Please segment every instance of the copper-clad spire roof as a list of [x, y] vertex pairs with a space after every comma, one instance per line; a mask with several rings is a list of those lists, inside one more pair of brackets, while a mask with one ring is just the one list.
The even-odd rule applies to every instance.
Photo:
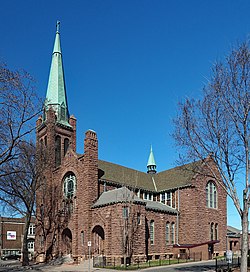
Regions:
[[146, 172], [151, 173], [156, 173], [156, 165], [153, 153], [152, 145], [151, 144], [150, 154], [148, 160], [147, 167], [148, 171]]
[[57, 118], [57, 122], [63, 125], [70, 126], [68, 122], [69, 118], [66, 93], [63, 64], [62, 59], [62, 55], [60, 43], [60, 23], [61, 22], [57, 21], [56, 28], [56, 33], [53, 52], [52, 57], [50, 72], [45, 103], [45, 108], [46, 112], [51, 106], [53, 108], [56, 114]]

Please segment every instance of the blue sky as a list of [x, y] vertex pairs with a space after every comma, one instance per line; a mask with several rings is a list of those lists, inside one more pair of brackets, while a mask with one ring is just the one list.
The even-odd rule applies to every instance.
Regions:
[[[158, 171], [174, 167], [177, 155], [171, 135], [173, 127], [172, 120], [176, 116], [178, 102], [185, 97], [201, 97], [201, 90], [209, 77], [212, 64], [217, 60], [221, 60], [237, 42], [249, 38], [250, 28], [250, 1], [244, 0], [191, 0], [187, 1], [173, 0], [128, 0], [124, 1], [114, 0], [93, 0], [55, 1], [13, 0], [11, 1], [2, 1], [0, 23], [1, 36], [0, 49], [0, 58], [5, 61], [13, 68], [23, 68], [32, 74], [36, 80], [38, 92], [41, 97], [45, 96], [55, 33], [56, 20], [61, 20], [61, 41], [68, 98], [69, 110], [77, 119], [77, 140], [78, 152], [82, 154], [84, 132], [89, 128], [97, 131], [99, 142], [99, 158], [143, 171], [145, 171], [151, 143], [152, 143]], [[236, 212], [229, 202], [228, 215], [228, 223], [236, 227], [240, 227], [240, 222]]]

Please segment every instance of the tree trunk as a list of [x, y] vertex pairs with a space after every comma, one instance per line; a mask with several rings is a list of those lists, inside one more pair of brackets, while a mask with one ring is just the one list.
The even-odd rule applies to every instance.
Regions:
[[23, 239], [22, 250], [22, 266], [28, 266], [29, 264], [29, 254], [27, 244], [27, 240], [29, 227], [31, 218], [31, 214], [29, 212], [26, 216], [25, 225], [24, 235]]
[[246, 199], [244, 197], [243, 202], [244, 200], [243, 206], [244, 204], [244, 209], [243, 211], [241, 220], [242, 220], [242, 236], [241, 253], [241, 267], [240, 271], [243, 272], [247, 272], [247, 264], [248, 246], [248, 204]]

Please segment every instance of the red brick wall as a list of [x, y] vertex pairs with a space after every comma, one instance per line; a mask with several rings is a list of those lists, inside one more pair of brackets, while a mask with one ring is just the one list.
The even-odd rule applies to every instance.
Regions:
[[[75, 153], [70, 152], [70, 150], [75, 150], [76, 144], [76, 120], [73, 116], [70, 119], [71, 128], [64, 127], [56, 124], [56, 116], [51, 108], [46, 114], [47, 116], [46, 122], [43, 124], [40, 118], [37, 123], [37, 145], [38, 157], [40, 161], [38, 159], [39, 166], [44, 177], [40, 177], [40, 183], [42, 184], [36, 194], [36, 212], [37, 216], [36, 225], [36, 231], [35, 250], [39, 255], [41, 252], [42, 260], [46, 254], [46, 250], [48, 250], [47, 254], [51, 255], [57, 255], [61, 253], [61, 249], [56, 248], [54, 244], [60, 246], [61, 242], [60, 234], [57, 230], [59, 225], [66, 226], [69, 220], [61, 215], [63, 195], [62, 188], [63, 176], [69, 169], [67, 168], [69, 164], [74, 165], [78, 159], [73, 160]], [[55, 169], [55, 138], [57, 135], [61, 137], [61, 165]], [[64, 158], [64, 139], [69, 139], [69, 150], [67, 154], [67, 158]], [[40, 236], [44, 236], [44, 246], [41, 246]], [[41, 208], [43, 204], [44, 216], [45, 217], [41, 218]], [[75, 220], [73, 215], [70, 221]], [[75, 169], [70, 168], [75, 172]], [[73, 228], [75, 231], [75, 226]]]
[[[180, 190], [180, 213], [179, 222], [180, 230], [179, 243], [186, 243], [191, 244], [196, 243], [200, 243], [211, 240], [210, 237], [210, 223], [218, 224], [218, 240], [220, 240], [220, 243], [214, 246], [214, 251], [217, 251], [221, 253], [226, 250], [226, 223], [227, 218], [226, 195], [225, 191], [222, 187], [216, 180], [206, 176], [198, 175], [192, 183], [194, 187]], [[208, 181], [213, 180], [217, 187], [218, 205], [217, 209], [211, 208], [206, 207], [206, 186]]]
[[[92, 209], [92, 205], [103, 191], [103, 185], [98, 183], [98, 142], [96, 133], [90, 130], [86, 132], [84, 143], [84, 155], [79, 157], [75, 152], [76, 141], [75, 137], [76, 121], [73, 117], [69, 120], [73, 130], [55, 125], [55, 115], [49, 110], [45, 127], [37, 128], [37, 144], [47, 136], [47, 166], [44, 172], [47, 185], [45, 194], [40, 190], [37, 194], [37, 215], [39, 216], [41, 202], [45, 205], [46, 212], [44, 221], [49, 234], [46, 243], [45, 248], [52, 247], [52, 254], [59, 255], [64, 252], [64, 246], [61, 235], [64, 229], [69, 228], [72, 234], [72, 255], [75, 257], [88, 255], [88, 241], [94, 242], [95, 238], [94, 227], [104, 230], [105, 238], [102, 245], [105, 255], [123, 255], [123, 248], [122, 244], [123, 232], [122, 204], [113, 205]], [[218, 194], [218, 209], [206, 208], [206, 184], [210, 178], [199, 175], [192, 182], [192, 186], [179, 190], [179, 208], [180, 214], [178, 220], [176, 215], [160, 212], [145, 210], [145, 206], [137, 205], [131, 205], [131, 210], [134, 214], [141, 213], [141, 223], [138, 227], [133, 238], [133, 251], [135, 255], [145, 255], [148, 251], [148, 255], [161, 255], [173, 252], [172, 245], [166, 245], [166, 222], [175, 223], [175, 242], [189, 244], [203, 243], [210, 240], [210, 223], [217, 223], [220, 243], [215, 245], [214, 250], [222, 252], [226, 247], [226, 195], [223, 189], [216, 182]], [[63, 214], [64, 203], [63, 188], [63, 179], [68, 172], [73, 172], [76, 177], [77, 183], [76, 195], [72, 200], [74, 204], [74, 212], [69, 216]], [[60, 135], [62, 140], [61, 152], [62, 156], [62, 164], [55, 169], [55, 135]], [[150, 220], [154, 220], [155, 236], [155, 243], [151, 246], [150, 239], [146, 237], [146, 223], [149, 227]], [[63, 158], [63, 141], [65, 137], [70, 139], [71, 150]], [[36, 250], [42, 252], [38, 240], [41, 230], [38, 225], [36, 239]], [[173, 204], [178, 201], [178, 191], [174, 191], [173, 196]], [[84, 234], [84, 243], [81, 242], [82, 230]], [[107, 186], [106, 190], [115, 188], [112, 186]], [[95, 251], [94, 244], [91, 251]]]
[[[145, 217], [146, 213], [145, 210], [145, 206], [130, 203], [126, 204], [119, 203], [117, 204], [93, 209], [93, 218], [95, 218], [91, 229], [93, 230], [95, 226], [99, 225], [103, 228], [105, 233], [104, 254], [108, 256], [123, 256], [124, 252], [124, 233], [125, 229], [124, 225], [126, 220], [123, 216], [123, 207], [127, 206], [129, 210], [128, 225], [127, 229], [128, 233], [130, 246], [132, 247], [132, 251], [134, 255], [145, 255]], [[137, 224], [137, 213], [141, 214], [140, 215], [140, 225]]]
[[[2, 249], [20, 249], [21, 251], [22, 243], [22, 239], [24, 231], [24, 222], [17, 222], [21, 220], [16, 220], [15, 222], [15, 219], [11, 220], [7, 220], [7, 221], [3, 219], [3, 220], [0, 224], [1, 229], [2, 233], [2, 238], [1, 236], [2, 242]], [[15, 231], [16, 233], [16, 239], [14, 240], [7, 240], [7, 231]]]
[[[151, 211], [147, 211], [146, 214], [147, 221], [148, 225], [148, 229], [150, 232], [150, 220], [154, 220], [155, 235], [154, 244], [151, 245], [150, 240], [150, 236], [147, 241], [148, 245], [148, 253], [149, 255], [153, 255], [164, 254], [173, 253], [173, 250], [171, 242], [171, 224], [175, 222], [175, 238], [176, 240], [177, 228], [176, 219], [176, 215]], [[170, 238], [169, 236], [170, 241], [167, 245], [166, 240], [166, 222], [170, 223]]]
[[227, 246], [228, 250], [232, 250], [235, 253], [239, 253], [241, 248], [241, 237], [228, 237], [227, 242], [228, 240], [228, 244]]

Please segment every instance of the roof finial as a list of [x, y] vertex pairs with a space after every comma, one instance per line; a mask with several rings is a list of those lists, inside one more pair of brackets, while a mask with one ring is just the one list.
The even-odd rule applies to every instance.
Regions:
[[59, 33], [60, 27], [60, 22], [61, 21], [57, 20], [56, 27], [56, 32]]
[[156, 173], [156, 165], [153, 153], [152, 145], [151, 145], [149, 158], [148, 159], [147, 169], [148, 169], [147, 173]]

